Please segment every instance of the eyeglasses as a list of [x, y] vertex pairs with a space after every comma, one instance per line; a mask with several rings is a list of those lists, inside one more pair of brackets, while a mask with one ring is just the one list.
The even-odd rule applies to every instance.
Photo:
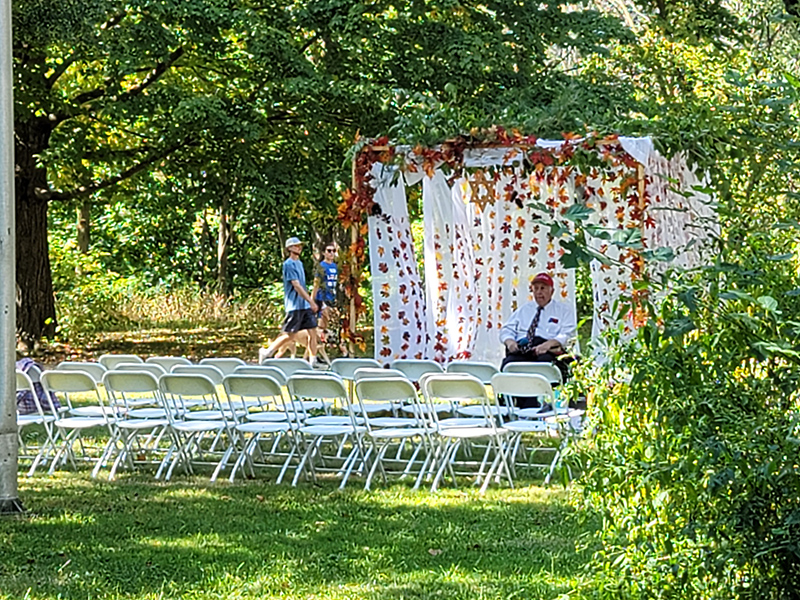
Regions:
[[326, 253], [330, 253], [335, 252], [335, 248], [326, 248], [325, 251]]

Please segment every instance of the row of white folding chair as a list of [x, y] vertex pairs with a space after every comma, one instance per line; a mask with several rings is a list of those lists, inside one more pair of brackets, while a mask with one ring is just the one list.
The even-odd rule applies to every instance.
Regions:
[[[384, 479], [390, 470], [399, 472], [401, 476], [416, 474], [415, 488], [419, 487], [426, 477], [430, 477], [432, 490], [436, 490], [446, 470], [455, 478], [453, 467], [458, 451], [469, 441], [484, 440], [485, 444], [481, 460], [468, 466], [477, 466], [476, 480], [482, 483], [482, 492], [493, 477], [505, 474], [511, 483], [511, 476], [505, 456], [505, 447], [499, 438], [506, 433], [498, 424], [497, 415], [489, 407], [490, 400], [483, 382], [467, 374], [446, 374], [441, 373], [426, 373], [421, 382], [423, 391], [422, 397], [418, 394], [412, 382], [404, 376], [358, 378], [351, 410], [362, 419], [365, 430], [362, 435], [365, 459], [369, 466], [365, 487], [369, 489], [374, 476], [379, 471]], [[451, 412], [454, 401], [476, 401], [481, 414], [468, 418], [440, 416]], [[369, 406], [380, 405], [404, 405], [407, 418], [375, 417]], [[410, 456], [403, 457], [402, 450], [410, 443]], [[399, 463], [400, 468], [391, 470], [390, 465]]]
[[[62, 380], [51, 381], [55, 376], [45, 378], [45, 383], [54, 391], [64, 393], [65, 404], [70, 405], [69, 394], [75, 392], [94, 393], [98, 401], [95, 405], [77, 408], [70, 418], [57, 420], [56, 426], [64, 442], [55, 457], [51, 466], [51, 471], [56, 468], [59, 459], [74, 461], [72, 442], [80, 441], [80, 432], [87, 428], [100, 425], [112, 425], [119, 419], [120, 415], [103, 405], [102, 398], [90, 378], [87, 383], [85, 374], [75, 374], [79, 381], [83, 376], [84, 380], [81, 384], [75, 384], [75, 376], [68, 385]], [[344, 388], [342, 381], [331, 374], [325, 375], [312, 373], [296, 375], [290, 390], [291, 403], [284, 402], [284, 408], [289, 407], [296, 421], [307, 421], [309, 402], [296, 402], [298, 398], [311, 398], [318, 400], [325, 396], [318, 390], [314, 391], [310, 386], [318, 386], [324, 381], [327, 387], [334, 384], [339, 393], [331, 395], [330, 400], [337, 400], [349, 408], [350, 404], [346, 392], [340, 393]], [[305, 426], [314, 426], [324, 428], [313, 430], [304, 430], [305, 435], [314, 437], [314, 444], [304, 444], [304, 452], [295, 474], [294, 484], [302, 473], [307, 472], [313, 479], [314, 475], [313, 459], [326, 435], [317, 435], [325, 432], [330, 437], [350, 435], [358, 429], [362, 422], [351, 422], [349, 426], [343, 418], [337, 416], [326, 422], [312, 423]], [[493, 382], [498, 394], [509, 395], [538, 395], [537, 391], [548, 398], [552, 396], [552, 390], [542, 378], [535, 376], [520, 376], [504, 375]], [[520, 417], [534, 417], [531, 421], [521, 420], [505, 426], [514, 434], [514, 441], [508, 445], [515, 457], [517, 453], [522, 433], [542, 432], [541, 418], [554, 415], [532, 409], [526, 409], [532, 413], [528, 416], [524, 411], [520, 411]], [[393, 397], [387, 403], [387, 398], [376, 398], [374, 392], [368, 395], [363, 392], [356, 395], [360, 413], [358, 419], [368, 419], [380, 410], [385, 410], [393, 401], [409, 406], [409, 399], [414, 402], [414, 394], [406, 394], [405, 398]], [[117, 460], [112, 470], [112, 476], [121, 461], [128, 461], [131, 454], [130, 438], [123, 440], [124, 434], [111, 430], [112, 438], [96, 465], [94, 475], [109, 457], [116, 452]], [[373, 428], [376, 424], [381, 428], [389, 426], [410, 426], [415, 419], [426, 414], [409, 410], [412, 418], [400, 419], [393, 417], [380, 417], [369, 422]], [[457, 421], [457, 419], [439, 419], [440, 407], [429, 404], [427, 410], [436, 414], [426, 416], [437, 420], [436, 429], [439, 433], [450, 425], [449, 421]], [[347, 470], [342, 480], [342, 486], [346, 483], [348, 474], [359, 462], [359, 448], [356, 444], [345, 462]], [[197, 413], [189, 420], [198, 421], [223, 416], [221, 406], [218, 400], [215, 410], [206, 409], [206, 413]], [[157, 422], [153, 423], [132, 423], [121, 428], [126, 431], [140, 427], [152, 434], [156, 428], [165, 424]], [[136, 408], [130, 409], [126, 420], [133, 421], [138, 418], [163, 418], [164, 413], [136, 414]], [[376, 450], [378, 457], [373, 465], [376, 469], [384, 460], [388, 443]], [[411, 437], [411, 434], [380, 433], [378, 437], [387, 441], [401, 437]], [[407, 391], [413, 389], [406, 380], [396, 376], [394, 384], [404, 386]], [[122, 405], [131, 406], [123, 397], [121, 402], [114, 391], [110, 395], [112, 402]], [[106, 383], [111, 391], [121, 385], [110, 382], [114, 377], [106, 378]], [[439, 397], [447, 396], [452, 400], [455, 396], [460, 398], [464, 395], [459, 392], [446, 394]], [[453, 443], [449, 453], [444, 455], [453, 457], [458, 448]], [[448, 460], [437, 462], [440, 469], [448, 468]], [[530, 386], [534, 382], [543, 385], [541, 390], [535, 390]], [[220, 431], [219, 423], [215, 422], [208, 430]], [[224, 465], [224, 461], [220, 461], [215, 472], [215, 477]], [[434, 486], [438, 483], [443, 471], [438, 471]], [[184, 403], [179, 410], [184, 411], [191, 407]], [[118, 441], [123, 447], [115, 449], [111, 447]], [[376, 470], [372, 469], [367, 480], [371, 480]], [[491, 410], [501, 413], [502, 407], [495, 407]], [[196, 432], [198, 425], [193, 425], [188, 428]], [[114, 375], [118, 379], [124, 376], [125, 372]], [[276, 381], [274, 386], [280, 391], [280, 383]], [[442, 385], [454, 383], [445, 379]], [[556, 455], [551, 465], [551, 473], [556, 460]], [[469, 408], [469, 405], [462, 407], [462, 413]], [[465, 419], [463, 425], [469, 425], [469, 419]], [[278, 429], [286, 429], [286, 425], [282, 425]], [[441, 378], [429, 377], [434, 381]], [[323, 429], [326, 427], [331, 427], [339, 429]], [[360, 457], [363, 463], [367, 458]], [[174, 463], [170, 468], [169, 475], [172, 471]], [[136, 373], [128, 372], [131, 377]], [[155, 381], [155, 377], [151, 376], [151, 381]], [[179, 452], [184, 452], [179, 448], [175, 449]], [[271, 415], [267, 420], [274, 420]], [[159, 409], [142, 409], [146, 411]], [[365, 390], [370, 387], [364, 384]], [[283, 417], [279, 417], [279, 421], [283, 421]], [[182, 445], [189, 444], [185, 440]], [[77, 422], [73, 419], [83, 419]]]
[[[325, 413], [333, 403], [345, 404], [346, 400], [339, 391], [344, 390], [342, 381], [334, 375], [323, 375], [311, 371], [304, 374], [299, 372], [287, 381], [288, 397], [284, 397], [281, 381], [259, 371], [254, 374], [235, 373], [224, 378], [222, 384], [225, 391], [225, 404], [216, 399], [222, 409], [214, 416], [226, 422], [227, 447], [212, 476], [213, 481], [237, 448], [239, 453], [231, 472], [231, 481], [239, 470], [247, 467], [253, 474], [254, 456], [277, 456], [276, 448], [279, 441], [288, 438], [289, 444], [278, 478], [279, 483], [294, 459], [298, 460], [293, 481], [294, 486], [303, 473], [315, 478], [315, 459], [324, 438], [339, 437], [352, 433], [349, 427], [349, 418], [324, 414], [312, 415], [311, 411], [318, 410]], [[202, 428], [201, 424], [187, 426], [178, 424], [173, 458], [169, 457], [170, 464], [165, 473], [168, 479], [179, 459], [191, 467], [193, 451], [200, 447], [190, 439], [190, 433]], [[190, 374], [171, 374], [163, 376], [159, 381], [165, 395], [185, 402]], [[184, 417], [197, 421], [198, 411], [184, 412]], [[271, 447], [266, 453], [259, 443], [266, 436]], [[351, 451], [352, 457], [345, 460], [345, 465], [356, 463], [357, 451]], [[314, 445], [303, 441], [310, 436], [315, 439]], [[208, 396], [216, 396], [206, 389]], [[325, 434], [321, 439], [316, 438], [321, 433]], [[208, 431], [204, 428], [197, 436]], [[193, 376], [209, 380], [201, 375]], [[342, 486], [348, 478], [343, 477]], [[183, 432], [187, 427], [191, 432]]]
[[[292, 485], [296, 485], [302, 475], [314, 480], [318, 471], [326, 468], [325, 464], [334, 461], [336, 470], [342, 478], [341, 487], [345, 485], [353, 468], [363, 462], [357, 439], [345, 456], [345, 443], [353, 440], [353, 434], [360, 429], [356, 419], [356, 425], [349, 414], [342, 416], [329, 414], [330, 406], [337, 405], [347, 411], [348, 395], [344, 382], [337, 374], [298, 370], [286, 380], [286, 396], [279, 379], [258, 371], [247, 374], [236, 373], [225, 378], [224, 385], [229, 402], [248, 403], [248, 399], [254, 397], [267, 400], [256, 412], [251, 412], [234, 428], [241, 435], [240, 452], [231, 473], [231, 482], [239, 470], [247, 467], [252, 475], [256, 457], [278, 457], [277, 444], [281, 439], [288, 438], [289, 445], [277, 479], [278, 484], [282, 480], [293, 459], [297, 459]], [[336, 453], [326, 457], [323, 451], [330, 441], [335, 442]], [[265, 436], [270, 447], [269, 451], [262, 447], [261, 442]]]
[[[82, 370], [89, 373], [97, 382], [101, 381], [103, 373], [109, 370], [119, 370], [120, 366], [129, 369], [135, 366], [144, 366], [146, 370], [154, 369], [156, 365], [162, 368], [164, 372], [171, 372], [175, 367], [195, 365], [190, 360], [184, 357], [166, 356], [159, 356], [149, 357], [146, 361], [137, 355], [123, 354], [107, 354], [101, 356], [97, 362], [83, 361], [62, 361], [56, 368], [60, 370]], [[211, 357], [201, 359], [198, 364], [202, 366], [213, 366], [225, 375], [233, 373], [236, 368], [247, 365], [244, 360], [232, 357]]]
[[[107, 397], [106, 401], [94, 377], [82, 370], [56, 370], [42, 373], [42, 382], [47, 398], [53, 393], [59, 397], [67, 415], [60, 414], [52, 420], [53, 431], [39, 454], [34, 461], [28, 474], [32, 475], [40, 463], [49, 461], [51, 474], [59, 465], [68, 461], [76, 467], [75, 445], [79, 446], [82, 459], [96, 463], [92, 475], [96, 477], [100, 470], [116, 452], [120, 435], [119, 424], [124, 420], [148, 420], [147, 424], [138, 423], [138, 430], [156, 431], [165, 424], [158, 423], [156, 418], [165, 416], [160, 408], [140, 408], [157, 403], [156, 397], [142, 398], [141, 393], [134, 399], [124, 395], [128, 391], [138, 392], [142, 390], [123, 390], [112, 384], [112, 376], [118, 377], [128, 375], [126, 371], [108, 371], [103, 376]], [[86, 448], [87, 441], [83, 439], [83, 431], [103, 426], [108, 432], [109, 437], [98, 458], [91, 457]], [[75, 394], [82, 395], [82, 405], [75, 406], [72, 400]], [[120, 462], [116, 462], [112, 472], [113, 476]], [[132, 424], [125, 424], [123, 428], [132, 429]], [[120, 460], [128, 457], [120, 456]]]
[[[242, 449], [231, 474], [231, 480], [240, 468], [248, 467], [252, 474], [253, 458], [256, 454], [274, 454], [273, 437], [267, 437], [273, 449], [265, 452], [259, 445], [262, 435], [290, 435], [290, 449], [278, 478], [279, 483], [294, 456], [298, 459], [292, 484], [296, 485], [301, 476], [314, 480], [319, 470], [327, 470], [330, 466], [341, 478], [341, 487], [345, 486], [354, 468], [366, 473], [368, 457], [364, 452], [363, 436], [367, 430], [364, 423], [373, 414], [373, 410], [354, 411], [344, 380], [335, 373], [304, 372], [298, 371], [287, 379], [287, 396], [281, 401], [286, 415], [284, 422], [276, 413], [268, 411], [248, 415], [248, 421], [235, 427], [244, 437], [251, 436], [242, 445]], [[247, 390], [253, 395], [255, 387], [261, 386], [265, 395], [269, 390], [268, 382], [273, 381], [271, 394], [273, 402], [278, 403], [282, 391], [279, 383], [268, 376], [255, 376], [236, 378], [226, 377], [226, 390], [231, 394], [238, 389], [238, 397], [244, 397]], [[345, 416], [327, 415], [311, 416], [308, 409], [333, 404], [338, 405], [347, 411]], [[380, 417], [377, 421], [384, 425], [390, 420], [394, 425], [416, 423], [413, 418]], [[331, 444], [337, 451], [325, 454], [323, 450]], [[403, 383], [415, 394], [412, 384], [403, 378]], [[382, 409], [390, 408], [391, 404], [383, 403]]]
[[[76, 467], [75, 444], [79, 445], [82, 459], [95, 461], [94, 477], [110, 459], [115, 458], [110, 477], [114, 475], [122, 461], [132, 464], [133, 443], [141, 433], [147, 433], [150, 441], [155, 440], [152, 448], [138, 446], [139, 451], [157, 448], [167, 422], [167, 412], [161, 407], [157, 375], [151, 371], [158, 366], [141, 363], [139, 369], [129, 370], [127, 365], [118, 365], [119, 369], [104, 373], [103, 381], [109, 401], [104, 400], [97, 383], [92, 376], [81, 370], [60, 370], [48, 371], [42, 375], [42, 382], [46, 392], [52, 392], [58, 395], [69, 412], [69, 416], [56, 418], [53, 423], [56, 432], [50, 441], [50, 447], [44, 449], [31, 469], [31, 475], [39, 462], [51, 460], [50, 473], [67, 460]], [[90, 457], [81, 434], [85, 430], [101, 426], [107, 428], [110, 435], [98, 459]], [[88, 397], [91, 403], [74, 407], [71, 397], [76, 394], [83, 394], [85, 403]], [[167, 376], [162, 372], [161, 377]]]
[[[154, 356], [144, 360], [137, 355], [129, 354], [106, 354], [99, 357], [98, 362], [104, 366], [109, 370], [116, 369], [117, 365], [124, 364], [140, 363], [159, 364], [168, 372], [176, 365], [187, 365], [192, 364], [190, 360], [184, 357], [168, 356]], [[210, 357], [202, 359], [199, 364], [212, 364], [227, 374], [232, 372], [237, 366], [246, 364], [242, 359], [230, 357]]]

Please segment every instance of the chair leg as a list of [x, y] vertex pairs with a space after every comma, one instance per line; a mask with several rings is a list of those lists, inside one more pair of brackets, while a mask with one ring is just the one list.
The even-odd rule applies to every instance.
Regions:
[[[440, 464], [433, 481], [431, 488], [431, 492], [435, 492], [437, 489], [446, 469], [450, 469], [452, 473], [452, 467], [450, 463], [450, 459], [452, 455], [452, 449], [456, 446], [450, 438], [445, 443], [445, 447], [440, 460]], [[453, 474], [454, 480], [455, 484], [455, 476]]]

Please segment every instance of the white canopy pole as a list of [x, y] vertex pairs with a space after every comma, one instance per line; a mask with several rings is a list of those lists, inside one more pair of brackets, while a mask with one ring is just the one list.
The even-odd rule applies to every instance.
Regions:
[[23, 510], [18, 495], [17, 475], [18, 465], [18, 450], [15, 389], [15, 329], [15, 229], [13, 107], [11, 0], [0, 0], [0, 514], [18, 513]]

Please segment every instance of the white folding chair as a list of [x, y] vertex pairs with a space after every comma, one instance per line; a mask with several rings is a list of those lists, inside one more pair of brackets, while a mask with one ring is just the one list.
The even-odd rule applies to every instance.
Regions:
[[104, 354], [97, 359], [108, 370], [112, 370], [119, 364], [144, 363], [143, 359], [137, 355], [127, 354]]
[[116, 371], [123, 371], [146, 372], [151, 374], [157, 379], [167, 372], [162, 366], [156, 363], [127, 363], [118, 365], [113, 369]]
[[413, 382], [418, 382], [425, 373], [440, 373], [444, 372], [443, 367], [438, 363], [432, 360], [412, 359], [398, 359], [393, 362], [391, 367], [402, 372]]
[[[457, 473], [454, 468], [460, 449], [477, 441], [484, 441], [486, 445], [480, 462], [472, 461], [468, 459], [458, 461], [463, 467], [477, 465], [476, 484], [481, 484], [480, 493], [484, 494], [492, 478], [500, 479], [504, 474], [509, 483], [513, 487], [512, 473], [508, 462], [504, 440], [508, 432], [500, 423], [497, 408], [489, 398], [484, 384], [478, 379], [468, 374], [434, 374], [424, 378], [422, 395], [427, 408], [420, 414], [429, 421], [428, 427], [435, 431], [434, 439], [440, 442], [434, 451], [436, 473], [430, 490], [435, 492], [447, 470], [455, 485]], [[436, 404], [443, 401], [450, 402], [455, 399], [461, 399], [477, 401], [476, 406], [481, 408], [480, 421], [476, 422], [474, 418], [465, 419], [460, 425], [457, 419], [449, 419], [446, 427], [439, 419]]]
[[507, 364], [503, 371], [505, 373], [532, 374], [542, 375], [546, 379], [554, 386], [562, 384], [562, 373], [554, 364], [546, 362], [515, 362]]
[[[241, 436], [239, 455], [231, 470], [230, 481], [234, 481], [237, 471], [247, 466], [251, 476], [255, 476], [254, 468], [256, 455], [262, 458], [258, 466], [273, 466], [266, 458], [277, 456], [278, 443], [293, 429], [285, 410], [281, 385], [277, 380], [267, 375], [252, 375], [235, 373], [225, 377], [223, 384], [230, 406], [242, 405], [249, 408], [245, 420], [236, 424], [235, 430]], [[281, 482], [292, 460], [298, 454], [294, 439], [290, 437], [289, 447], [275, 483]], [[269, 440], [271, 447], [267, 450], [260, 444], [265, 437]]]
[[192, 363], [188, 358], [172, 356], [150, 356], [145, 361], [146, 364], [156, 364], [162, 367], [167, 373], [171, 372], [172, 367], [179, 365], [191, 365]]
[[221, 385], [224, 378], [223, 372], [217, 367], [210, 365], [193, 365], [177, 365], [173, 366], [170, 372], [174, 374], [184, 374], [201, 375], [208, 378], [216, 385]]
[[368, 367], [357, 368], [354, 374], [353, 378], [355, 382], [369, 378], [386, 378], [388, 377], [405, 379], [410, 381], [406, 374], [396, 369], [391, 369]]
[[[113, 424], [117, 415], [113, 409], [105, 405], [101, 394], [94, 379], [87, 372], [54, 370], [43, 373], [41, 379], [45, 392], [55, 394], [64, 400], [63, 404], [70, 407], [70, 416], [57, 418], [53, 423], [58, 432], [55, 453], [52, 458], [49, 474], [54, 473], [59, 464], [69, 461], [75, 469], [77, 465], [74, 446], [77, 441], [81, 451], [81, 460], [96, 462], [91, 477], [96, 477], [105, 458], [105, 446], [97, 459], [89, 455], [81, 432], [100, 427], [105, 427], [110, 437], [114, 435]], [[70, 398], [79, 395], [90, 404], [75, 407]]]
[[257, 365], [259, 366], [244, 365], [236, 368], [233, 374], [240, 375], [262, 375], [271, 377], [277, 381], [281, 386], [285, 386], [287, 377], [283, 371], [276, 367]]
[[200, 360], [199, 365], [210, 365], [219, 369], [225, 376], [233, 373], [237, 367], [245, 366], [246, 365], [245, 361], [239, 358], [231, 357], [208, 357]]
[[[493, 376], [492, 387], [496, 396], [501, 395], [509, 401], [517, 397], [527, 397], [536, 396], [543, 399], [542, 407], [517, 409], [512, 414], [518, 419], [507, 421], [503, 426], [512, 433], [508, 442], [510, 462], [513, 470], [519, 463], [517, 459], [525, 435], [536, 434], [541, 442], [551, 433], [555, 433], [558, 428], [556, 421], [548, 423], [547, 419], [556, 416], [553, 406], [554, 394], [551, 384], [543, 375], [534, 373], [504, 373]], [[522, 454], [529, 456], [526, 465], [550, 469], [545, 482], [549, 482], [559, 456], [558, 448], [541, 443]], [[546, 463], [534, 463], [535, 455], [542, 452], [553, 452], [554, 456], [552, 460]]]
[[459, 360], [450, 362], [446, 368], [446, 372], [451, 373], [459, 373], [472, 375], [481, 381], [486, 385], [490, 385], [492, 377], [499, 372], [498, 368], [491, 363], [474, 361]]
[[356, 370], [366, 368], [380, 368], [380, 364], [376, 360], [368, 358], [337, 358], [332, 361], [330, 370], [339, 375], [343, 380], [350, 381], [354, 380]]
[[[424, 428], [424, 422], [415, 417], [405, 418], [385, 416], [375, 416], [383, 412], [395, 412], [398, 405], [416, 405], [416, 389], [410, 381], [403, 377], [365, 378], [355, 383], [354, 399], [349, 406], [354, 423], [362, 423], [366, 429], [362, 436], [365, 441], [365, 462], [370, 465], [364, 489], [369, 489], [375, 473], [379, 468], [385, 484], [387, 480], [387, 461], [404, 465], [401, 471], [401, 477], [412, 474], [415, 465], [419, 465], [415, 490], [427, 468], [431, 455], [428, 431]], [[411, 444], [412, 452], [408, 458], [403, 459], [402, 452], [406, 444]], [[386, 455], [392, 447], [396, 447], [395, 457], [388, 459]], [[424, 460], [421, 464], [418, 457], [421, 451], [426, 451]]]
[[[320, 407], [338, 404], [348, 410], [348, 394], [342, 379], [332, 374], [320, 373], [292, 375], [287, 382], [289, 400], [283, 404], [287, 409], [290, 421], [298, 424], [296, 432], [299, 446], [303, 451], [291, 485], [296, 486], [301, 474], [305, 473], [307, 477], [316, 482], [317, 470], [327, 469], [325, 462], [339, 459], [347, 439], [352, 441], [352, 448], [342, 464], [335, 468], [342, 478], [340, 489], [344, 488], [351, 473], [356, 465], [364, 466], [364, 458], [360, 435], [366, 430], [362, 425], [353, 423], [349, 417], [323, 416], [312, 417], [308, 413], [309, 403], [317, 403]], [[323, 445], [334, 441], [338, 448], [337, 456], [329, 457], [323, 454]]]
[[332, 361], [330, 367], [330, 371], [340, 376], [345, 381], [352, 401], [354, 387], [355, 373], [358, 369], [370, 368], [375, 369], [380, 369], [380, 364], [376, 360], [368, 358], [337, 358]]
[[[32, 379], [26, 372], [16, 369], [16, 392], [26, 392], [31, 396], [35, 406], [35, 412], [27, 414], [17, 414], [17, 420], [19, 447], [19, 459], [31, 459], [31, 466], [27, 476], [32, 476], [36, 469], [47, 453], [52, 451], [56, 443], [53, 424], [58, 417], [58, 413], [53, 404], [49, 394], [46, 394], [47, 403], [43, 406], [35, 387]], [[36, 447], [28, 444], [24, 430], [38, 425], [42, 426], [45, 437]]]
[[90, 375], [96, 383], [101, 383], [103, 376], [108, 369], [102, 364], [93, 362], [71, 361], [63, 361], [56, 366], [56, 370], [63, 371], [81, 371]]
[[[104, 386], [111, 402], [119, 406], [126, 406], [126, 411], [115, 420], [113, 436], [109, 439], [105, 453], [106, 461], [114, 460], [109, 473], [109, 480], [113, 480], [119, 467], [124, 464], [131, 469], [135, 469], [135, 461], [146, 462], [155, 462], [147, 458], [167, 451], [160, 445], [169, 422], [166, 409], [162, 406], [158, 380], [153, 374], [144, 369], [140, 371], [113, 370], [106, 373], [104, 377]], [[151, 366], [163, 370], [157, 365], [139, 364], [140, 367]], [[151, 405], [147, 408], [135, 408], [135, 406]]]
[[261, 361], [261, 366], [269, 366], [277, 368], [281, 370], [287, 378], [294, 374], [297, 370], [313, 370], [312, 365], [306, 360], [298, 358], [269, 358]]
[[[170, 373], [162, 376], [159, 381], [159, 385], [170, 422], [168, 428], [171, 436], [172, 444], [160, 465], [155, 478], [163, 476], [169, 481], [176, 466], [181, 465], [185, 473], [194, 473], [194, 466], [198, 464], [216, 464], [210, 480], [214, 482], [235, 450], [233, 430], [234, 425], [228, 417], [234, 414], [230, 409], [224, 409], [217, 392], [215, 383], [205, 375], [197, 373]], [[224, 437], [228, 442], [218, 462], [203, 460], [205, 456], [215, 453], [217, 443]], [[201, 412], [208, 414], [214, 414], [220, 418], [200, 418], [197, 412], [192, 419], [189, 408], [196, 405], [211, 406], [211, 410]], [[204, 447], [205, 440], [213, 434], [213, 439], [208, 447]]]

